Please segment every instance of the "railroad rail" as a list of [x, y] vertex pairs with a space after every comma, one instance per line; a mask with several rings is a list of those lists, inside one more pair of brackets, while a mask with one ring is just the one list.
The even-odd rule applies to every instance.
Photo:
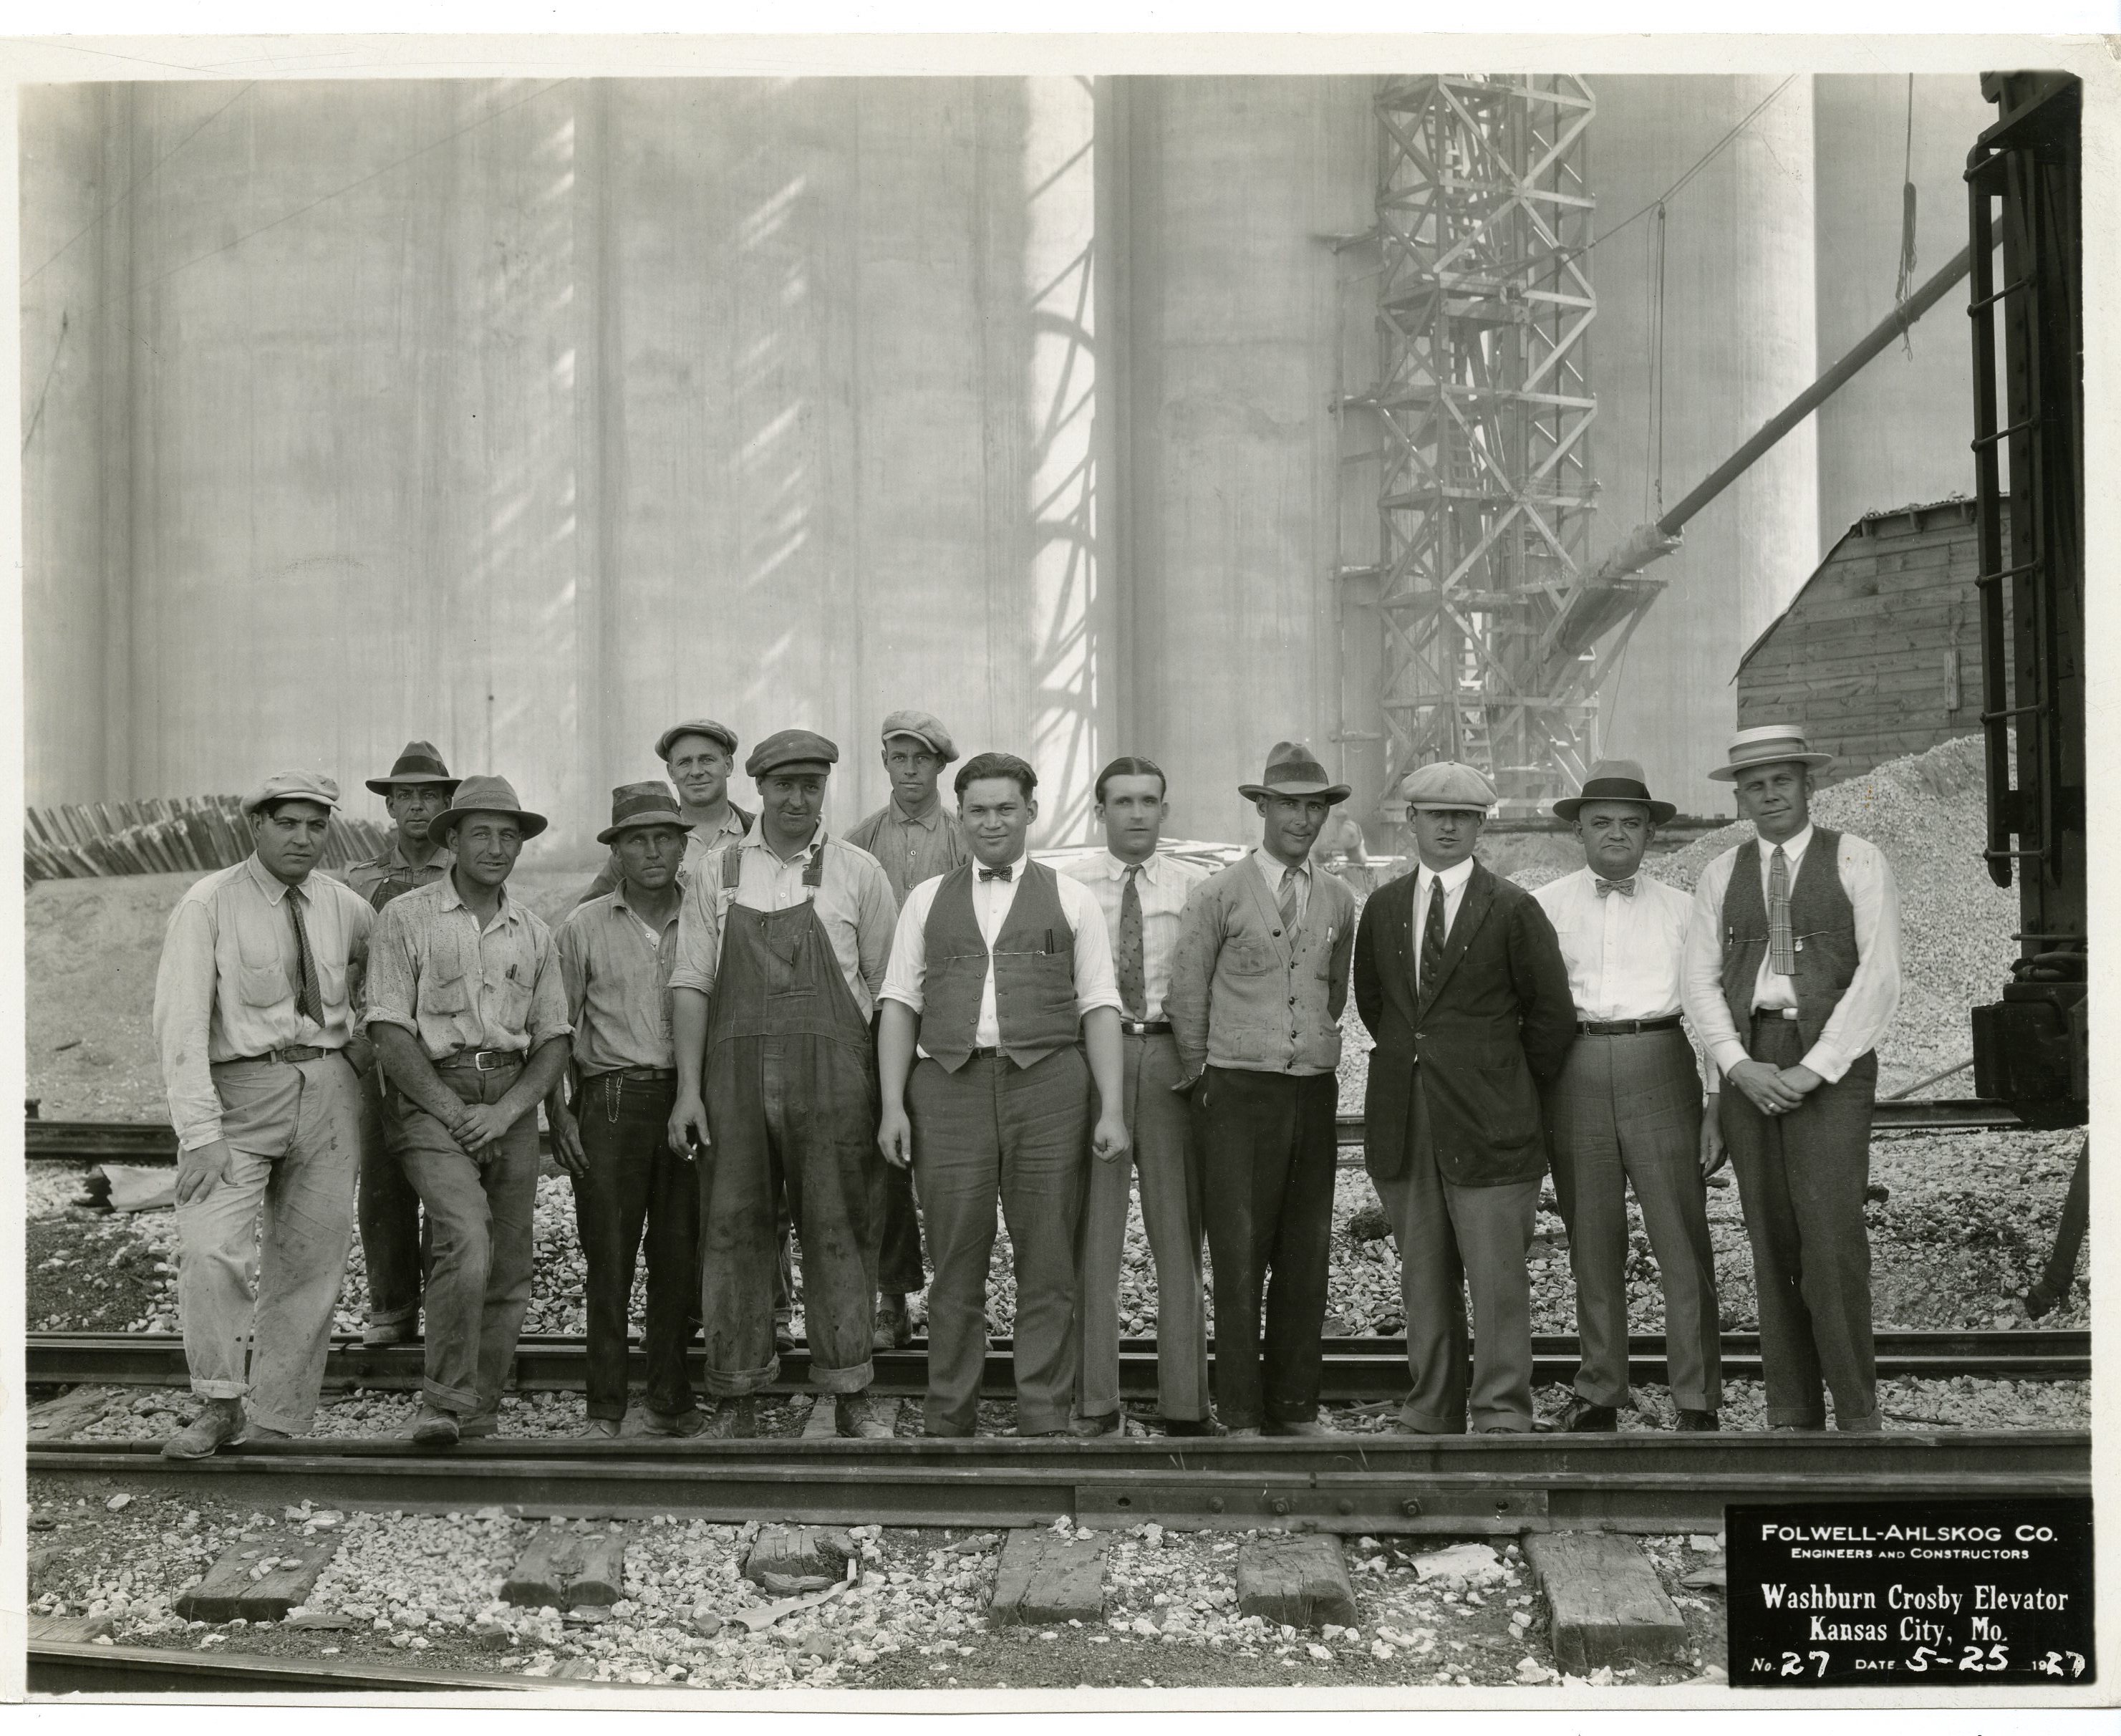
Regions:
[[[2091, 1371], [2090, 1332], [2081, 1330], [1881, 1332], [1876, 1338], [1878, 1374], [1938, 1379], [2088, 1379]], [[175, 1335], [51, 1332], [27, 1337], [26, 1381], [35, 1385], [177, 1386], [188, 1379], [182, 1342]], [[1407, 1379], [1404, 1339], [1396, 1337], [1331, 1338], [1324, 1341], [1322, 1397], [1330, 1402], [1364, 1402], [1401, 1398]], [[419, 1344], [366, 1349], [352, 1337], [334, 1339], [324, 1374], [327, 1388], [417, 1389], [424, 1353]], [[518, 1344], [510, 1384], [518, 1392], [581, 1391], [585, 1376], [586, 1342], [574, 1337], [525, 1337]], [[905, 1350], [875, 1355], [875, 1390], [901, 1396], [922, 1393], [927, 1384], [925, 1340]], [[1122, 1396], [1152, 1400], [1158, 1387], [1154, 1341], [1128, 1338], [1120, 1348]], [[1539, 1335], [1533, 1339], [1535, 1383], [1566, 1381], [1578, 1365], [1578, 1341], [1568, 1335]], [[1760, 1379], [1760, 1345], [1755, 1332], [1726, 1332], [1722, 1337], [1722, 1370], [1727, 1379]], [[1647, 1334], [1629, 1340], [1629, 1379], [1653, 1384], [1668, 1381], [1663, 1337]], [[1001, 1338], [991, 1348], [983, 1373], [982, 1392], [1001, 1399], [1014, 1394], [1010, 1341]], [[782, 1356], [776, 1393], [808, 1390], [808, 1347]], [[638, 1343], [632, 1346], [635, 1379], [646, 1379], [645, 1362]], [[697, 1379], [703, 1351], [692, 1352]]]
[[315, 1659], [252, 1654], [217, 1654], [146, 1646], [120, 1646], [40, 1638], [33, 1632], [28, 1644], [26, 1690], [37, 1696], [167, 1694], [183, 1695], [359, 1693], [408, 1696], [446, 1692], [519, 1695], [557, 1685], [573, 1689], [624, 1686], [571, 1681], [557, 1684], [539, 1678], [392, 1665], [379, 1661]]

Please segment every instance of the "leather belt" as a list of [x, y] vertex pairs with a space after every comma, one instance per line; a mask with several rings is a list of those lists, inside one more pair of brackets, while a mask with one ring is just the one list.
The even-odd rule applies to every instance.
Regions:
[[1682, 1022], [1680, 1015], [1675, 1014], [1654, 1019], [1613, 1021], [1578, 1021], [1576, 1029], [1580, 1034], [1622, 1035], [1643, 1034], [1679, 1029]]
[[1005, 1050], [999, 1047], [975, 1047], [969, 1050], [967, 1055], [968, 1062], [996, 1057], [1005, 1054]]
[[251, 1056], [231, 1057], [227, 1061], [213, 1064], [221, 1066], [258, 1062], [276, 1062], [291, 1064], [316, 1060], [342, 1051], [314, 1045], [290, 1045]]
[[675, 1068], [622, 1067], [608, 1070], [587, 1076], [583, 1082], [586, 1085], [608, 1080], [663, 1083], [674, 1082], [678, 1076]]
[[1757, 1007], [1753, 1010], [1751, 1017], [1755, 1020], [1773, 1020], [1795, 1021], [1800, 1016], [1796, 1008], [1764, 1008]]
[[1125, 1035], [1145, 1036], [1170, 1033], [1173, 1027], [1169, 1020], [1137, 1020], [1123, 1018], [1120, 1020], [1120, 1029]]
[[433, 1062], [431, 1065], [438, 1071], [473, 1068], [482, 1072], [499, 1071], [509, 1066], [521, 1066], [525, 1057], [519, 1052], [481, 1049], [461, 1051], [450, 1057]]

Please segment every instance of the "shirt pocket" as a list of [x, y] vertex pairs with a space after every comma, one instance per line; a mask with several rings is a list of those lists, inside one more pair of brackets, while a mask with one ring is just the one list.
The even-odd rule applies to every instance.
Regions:
[[1240, 933], [1227, 940], [1222, 952], [1226, 968], [1233, 976], [1248, 977], [1264, 976], [1280, 969], [1280, 957], [1269, 941], [1256, 935]]
[[240, 910], [233, 925], [235, 939], [233, 977], [239, 997], [245, 1005], [259, 1008], [272, 1007], [292, 998], [295, 992], [287, 959], [282, 957], [273, 912], [269, 908]]
[[454, 954], [454, 948], [438, 948], [431, 958], [419, 997], [422, 1010], [445, 1016], [459, 1015], [470, 1010], [473, 982], [463, 959]]

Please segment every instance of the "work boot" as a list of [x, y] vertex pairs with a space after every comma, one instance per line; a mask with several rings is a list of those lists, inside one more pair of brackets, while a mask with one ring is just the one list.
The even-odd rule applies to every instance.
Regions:
[[459, 1419], [459, 1438], [465, 1440], [496, 1436], [498, 1432], [498, 1412], [489, 1412], [478, 1413]]
[[603, 1417], [588, 1417], [582, 1432], [584, 1439], [616, 1439], [620, 1436], [622, 1426], [621, 1420]]
[[896, 1434], [893, 1421], [881, 1412], [871, 1392], [865, 1388], [860, 1392], [837, 1395], [835, 1402], [836, 1428], [841, 1435], [865, 1440], [891, 1440]]
[[1270, 1421], [1266, 1427], [1266, 1432], [1276, 1437], [1331, 1438], [1338, 1436], [1343, 1432], [1322, 1421], [1314, 1418], [1298, 1421]]
[[1720, 1424], [1718, 1413], [1713, 1410], [1679, 1407], [1674, 1428], [1676, 1432], [1720, 1432]]
[[1154, 1426], [1154, 1432], [1168, 1436], [1184, 1437], [1212, 1437], [1219, 1432], [1217, 1425], [1210, 1419], [1174, 1419], [1159, 1416]]
[[1557, 1432], [1617, 1432], [1617, 1407], [1595, 1404], [1583, 1398], [1580, 1394], [1572, 1393], [1564, 1408], [1555, 1419], [1551, 1428]]
[[702, 1438], [714, 1440], [756, 1438], [758, 1431], [756, 1402], [750, 1394], [739, 1397], [714, 1399], [708, 1408], [699, 1434]]
[[1072, 1432], [1079, 1438], [1092, 1439], [1110, 1435], [1124, 1435], [1123, 1413], [1115, 1412], [1098, 1416], [1078, 1416], [1071, 1421]]
[[427, 1447], [454, 1446], [461, 1438], [460, 1425], [455, 1415], [435, 1405], [430, 1401], [423, 1401], [420, 1412], [410, 1433], [410, 1438], [414, 1444]]
[[417, 1342], [421, 1336], [417, 1318], [389, 1323], [370, 1323], [365, 1327], [362, 1336], [363, 1348], [377, 1348]]
[[1237, 1426], [1228, 1428], [1224, 1431], [1225, 1438], [1233, 1439], [1260, 1438], [1261, 1431], [1258, 1426]]
[[286, 1441], [292, 1438], [287, 1432], [254, 1422], [245, 1430], [242, 1438], [242, 1444], [264, 1443]]
[[792, 1353], [795, 1347], [795, 1341], [792, 1332], [792, 1313], [776, 1311], [774, 1319], [773, 1333], [776, 1351], [783, 1356]]
[[207, 1398], [198, 1417], [164, 1444], [161, 1455], [175, 1459], [197, 1459], [210, 1456], [221, 1445], [233, 1442], [244, 1430], [244, 1416], [240, 1398]]
[[910, 1343], [914, 1334], [904, 1295], [879, 1293], [874, 1318], [873, 1346], [875, 1351], [888, 1351], [902, 1349]]
[[[700, 1435], [708, 1424], [707, 1413], [695, 1407], [680, 1412], [665, 1413], [650, 1409], [645, 1415], [642, 1431], [645, 1435], [662, 1437], [690, 1437]], [[618, 1426], [613, 1425], [613, 1434], [618, 1434]]]

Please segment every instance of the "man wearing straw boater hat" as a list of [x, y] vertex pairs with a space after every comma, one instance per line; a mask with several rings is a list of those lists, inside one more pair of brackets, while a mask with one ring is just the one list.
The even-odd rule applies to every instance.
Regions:
[[613, 848], [622, 870], [619, 886], [576, 908], [559, 925], [556, 939], [571, 1024], [572, 1106], [557, 1090], [547, 1104], [555, 1156], [571, 1178], [577, 1229], [585, 1265], [587, 1435], [617, 1437], [627, 1408], [627, 1322], [636, 1258], [646, 1246], [646, 1434], [695, 1435], [703, 1424], [686, 1366], [697, 1267], [698, 1183], [688, 1155], [672, 1150], [666, 1132], [678, 1086], [668, 988], [674, 959], [689, 826], [669, 786], [655, 779], [613, 790], [610, 824], [597, 838]]
[[[364, 1079], [363, 1142], [357, 1210], [368, 1295], [364, 1345], [377, 1346], [408, 1341], [417, 1336], [428, 1238], [423, 1235], [418, 1198], [389, 1146], [383, 1106], [384, 1073], [372, 1067]], [[379, 911], [395, 897], [447, 874], [454, 858], [432, 833], [433, 821], [446, 808], [457, 784], [433, 743], [418, 740], [407, 742], [387, 776], [365, 780], [366, 787], [383, 797], [394, 827], [384, 849], [373, 858], [350, 864], [343, 871], [344, 880]]]
[[[367, 1064], [352, 1004], [354, 976], [367, 951], [374, 917], [368, 905], [343, 884], [315, 872], [339, 791], [331, 778], [297, 772], [276, 774], [242, 802], [254, 850], [242, 863], [205, 875], [187, 890], [170, 917], [156, 979], [152, 1020], [179, 1152], [175, 1209], [180, 1243], [179, 1309], [193, 1388], [205, 1402], [200, 1415], [163, 1447], [165, 1457], [203, 1458], [245, 1433], [246, 1398], [249, 1439], [306, 1432], [319, 1394], [351, 1233], [360, 1146], [358, 1065]], [[249, 1272], [255, 1258], [258, 1278], [254, 1306]], [[246, 1372], [244, 1338], [254, 1343]]]
[[422, 1406], [411, 1438], [434, 1447], [496, 1431], [502, 1384], [510, 1366], [531, 1288], [534, 1212], [539, 1160], [535, 1108], [558, 1081], [569, 1060], [567, 999], [552, 936], [543, 920], [510, 896], [506, 885], [524, 843], [547, 828], [546, 818], [524, 810], [506, 779], [479, 775], [464, 778], [431, 830], [455, 855], [450, 874], [394, 899], [380, 915], [371, 945], [366, 1023], [388, 1072], [387, 1112], [394, 1147], [432, 1225], [433, 1262], [428, 1276]]
[[1355, 917], [1354, 896], [1342, 881], [1311, 864], [1310, 851], [1332, 807], [1349, 796], [1349, 786], [1331, 781], [1308, 747], [1284, 740], [1271, 750], [1261, 781], [1238, 786], [1262, 819], [1261, 846], [1197, 888], [1186, 903], [1167, 1002], [1184, 1084], [1191, 1085], [1214, 1302], [1214, 1396], [1221, 1422], [1231, 1435], [1323, 1435], [1335, 1431], [1317, 1420], [1336, 1164], [1337, 1070]]
[[1739, 730], [1713, 779], [1734, 784], [1738, 809], [1759, 834], [1710, 862], [1697, 882], [1685, 950], [1682, 992], [1686, 1015], [1728, 1085], [1720, 1094], [1721, 1122], [1741, 1192], [1755, 1273], [1768, 1420], [1773, 1428], [1816, 1430], [1825, 1426], [1822, 1382], [1842, 1431], [1878, 1430], [1868, 1246], [1863, 1211], [1878, 1042], [1890, 1022], [1900, 991], [1898, 888], [1881, 853], [1867, 840], [1812, 824], [1808, 812], [1812, 777], [1832, 756], [1812, 750], [1795, 726], [1773, 725]]
[[[1486, 776], [1472, 766], [1441, 761], [1410, 772], [1401, 785], [1418, 852], [1415, 869], [1383, 886], [1365, 905], [1355, 950], [1353, 981], [1359, 1014], [1373, 1038], [1365, 1103], [1365, 1160], [1399, 1246], [1411, 1391], [1399, 1411], [1398, 1426], [1416, 1434], [1524, 1432], [1533, 1429], [1528, 1255], [1546, 1156], [1536, 1082], [1556, 1072], [1576, 1034], [1567, 970], [1546, 915], [1529, 893], [1487, 870], [1472, 854], [1487, 811], [1498, 798]], [[1467, 1386], [1467, 1294], [1474, 1326], [1472, 1383]]]
[[1567, 1432], [1611, 1432], [1629, 1398], [1626, 1193], [1632, 1185], [1660, 1271], [1669, 1384], [1680, 1431], [1715, 1430], [1720, 1394], [1720, 1339], [1713, 1250], [1705, 1212], [1705, 1180], [1723, 1161], [1713, 1094], [1705, 1116], [1694, 1054], [1680, 1022], [1681, 974], [1692, 897], [1639, 870], [1644, 856], [1676, 805], [1652, 797], [1636, 762], [1613, 759], [1594, 764], [1578, 795], [1554, 803], [1555, 816], [1574, 827], [1587, 865], [1532, 894], [1553, 923], [1568, 969], [1578, 1033], [1559, 1073], [1542, 1092], [1558, 1206], [1568, 1228], [1581, 1351], [1571, 1398], [1555, 1426]]

